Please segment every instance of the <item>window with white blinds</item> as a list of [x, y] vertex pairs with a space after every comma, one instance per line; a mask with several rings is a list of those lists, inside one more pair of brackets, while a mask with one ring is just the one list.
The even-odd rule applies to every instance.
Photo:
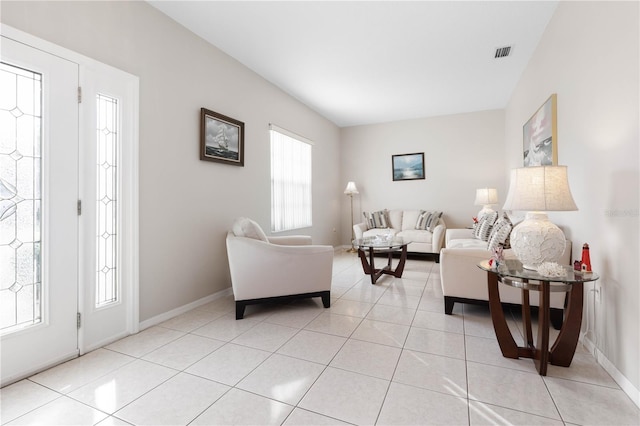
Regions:
[[270, 125], [271, 153], [271, 230], [276, 232], [308, 227], [312, 226], [312, 142], [295, 134], [274, 125]]

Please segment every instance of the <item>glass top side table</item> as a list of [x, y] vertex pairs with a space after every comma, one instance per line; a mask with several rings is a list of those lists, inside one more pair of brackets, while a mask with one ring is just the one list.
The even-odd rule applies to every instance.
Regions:
[[[518, 260], [510, 259], [501, 263], [498, 268], [492, 268], [487, 260], [479, 263], [478, 267], [487, 272], [487, 280], [490, 311], [495, 332], [503, 356], [510, 358], [532, 358], [540, 375], [546, 375], [548, 363], [560, 366], [569, 367], [575, 352], [581, 327], [583, 304], [583, 283], [599, 280], [598, 274], [574, 271], [570, 266], [564, 266], [566, 275], [562, 277], [549, 277], [541, 275], [536, 271], [524, 269]], [[520, 288], [522, 292], [522, 316], [526, 346], [518, 347], [508, 327], [501, 304], [498, 283]], [[565, 318], [558, 336], [553, 346], [549, 350], [550, 292], [568, 292], [568, 297]], [[537, 344], [533, 343], [529, 297], [529, 290], [539, 291], [538, 329]]]
[[[378, 237], [372, 237], [354, 240], [353, 244], [357, 249], [363, 268], [365, 274], [370, 275], [372, 284], [375, 284], [384, 273], [398, 278], [402, 277], [403, 272], [407, 256], [407, 243], [399, 237], [376, 236]], [[376, 253], [388, 253], [387, 264], [379, 269], [375, 269], [374, 256]], [[400, 250], [400, 258], [398, 264], [395, 269], [391, 269], [393, 253]], [[369, 255], [369, 261], [367, 261], [365, 250]]]

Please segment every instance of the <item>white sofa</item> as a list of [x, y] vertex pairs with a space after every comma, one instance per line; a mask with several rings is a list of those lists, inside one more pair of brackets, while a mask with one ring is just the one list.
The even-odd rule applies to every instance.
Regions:
[[[227, 234], [226, 242], [229, 266], [234, 297], [236, 304], [236, 319], [242, 319], [247, 305], [287, 299], [311, 297], [321, 297], [324, 307], [329, 309], [334, 249], [328, 245], [312, 245], [311, 237], [299, 235], [295, 236], [267, 237], [255, 222], [244, 218], [239, 218], [234, 225], [234, 231]], [[236, 226], [240, 219], [245, 219], [244, 226]], [[254, 227], [247, 232], [247, 224]]]
[[[444, 297], [444, 304], [445, 314], [451, 315], [455, 302], [464, 303], [488, 303], [487, 273], [476, 266], [480, 261], [490, 259], [492, 255], [487, 248], [488, 242], [474, 238], [473, 229], [446, 229], [445, 245], [440, 254], [440, 266], [441, 284]], [[554, 327], [559, 329], [562, 323], [566, 292], [552, 292], [550, 297], [551, 315], [551, 320]], [[501, 301], [505, 304], [521, 305], [522, 293], [520, 289], [501, 284], [499, 288]], [[564, 253], [558, 263], [565, 265], [571, 265], [571, 242], [567, 241]], [[530, 291], [530, 306], [539, 306], [538, 292]], [[515, 255], [510, 248], [504, 251], [505, 258], [515, 259]]]
[[353, 226], [355, 239], [391, 234], [400, 237], [406, 242], [408, 242], [407, 251], [411, 253], [432, 254], [437, 262], [439, 261], [439, 255], [444, 242], [446, 227], [444, 220], [440, 217], [433, 231], [415, 229], [421, 210], [406, 210], [396, 209], [394, 210], [388, 210], [388, 216], [390, 223], [390, 227], [386, 228], [369, 228], [366, 222], [358, 223]]

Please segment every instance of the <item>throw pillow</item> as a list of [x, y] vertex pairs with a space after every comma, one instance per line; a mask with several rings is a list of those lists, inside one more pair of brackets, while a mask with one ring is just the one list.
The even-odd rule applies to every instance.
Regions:
[[250, 219], [244, 217], [240, 217], [235, 220], [233, 225], [232, 230], [235, 236], [240, 237], [252, 238], [266, 242], [268, 242], [268, 238], [260, 226], [254, 221]]
[[428, 225], [429, 219], [432, 213], [428, 211], [421, 210], [418, 217], [415, 228], [417, 230], [426, 230]]
[[506, 249], [510, 248], [510, 234], [513, 228], [513, 225], [505, 212], [502, 217], [497, 221], [492, 228], [491, 234], [489, 238], [488, 248], [491, 252], [500, 245], [501, 245]]
[[475, 238], [484, 241], [488, 241], [490, 236], [491, 230], [498, 216], [498, 212], [494, 212], [483, 216], [479, 221], [475, 229]]
[[371, 213], [363, 212], [368, 229], [380, 228], [384, 229], [389, 227], [390, 222], [388, 218], [388, 212], [385, 208], [384, 210], [373, 212]]
[[435, 211], [431, 215], [429, 219], [429, 221], [427, 225], [427, 229], [428, 231], [433, 232], [438, 224], [441, 217], [443, 213]]

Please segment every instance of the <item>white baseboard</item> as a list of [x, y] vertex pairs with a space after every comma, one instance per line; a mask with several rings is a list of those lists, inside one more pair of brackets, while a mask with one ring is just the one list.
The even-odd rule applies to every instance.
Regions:
[[583, 338], [581, 341], [589, 351], [593, 354], [597, 361], [611, 376], [620, 387], [629, 397], [636, 406], [640, 409], [640, 392], [608, 359], [589, 339]]
[[161, 314], [143, 321], [139, 325], [139, 332], [145, 329], [161, 323], [181, 314], [208, 303], [226, 296], [233, 294], [231, 286], [228, 288], [190, 303]]

